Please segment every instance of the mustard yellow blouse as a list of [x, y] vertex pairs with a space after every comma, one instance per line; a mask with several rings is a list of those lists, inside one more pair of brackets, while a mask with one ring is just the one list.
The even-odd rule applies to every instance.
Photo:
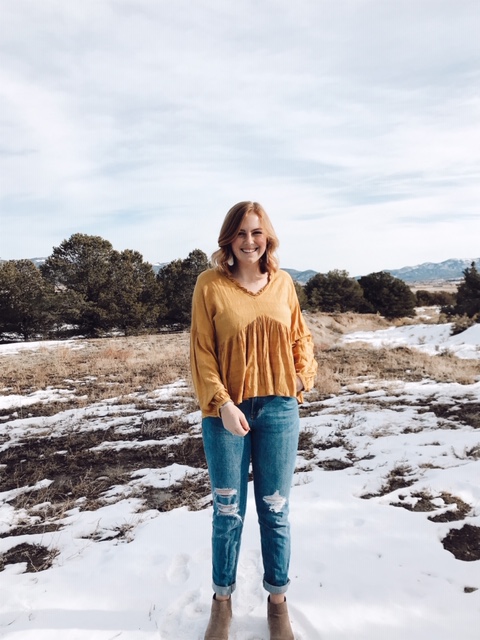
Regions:
[[317, 366], [313, 353], [313, 339], [302, 315], [293, 281], [288, 273], [280, 270], [272, 274], [266, 286], [256, 294], [249, 292], [232, 278], [215, 269], [209, 269], [199, 275], [194, 291], [192, 305], [191, 344], [191, 367], [193, 382], [203, 416], [219, 416], [219, 408], [229, 399], [238, 404], [248, 398], [271, 395], [297, 397], [299, 402], [303, 402], [303, 393], [296, 393], [296, 376], [300, 378], [306, 391], [313, 387]]

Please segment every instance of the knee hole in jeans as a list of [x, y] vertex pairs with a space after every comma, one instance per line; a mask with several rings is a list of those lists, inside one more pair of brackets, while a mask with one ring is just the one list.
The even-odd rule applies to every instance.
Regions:
[[213, 497], [217, 507], [219, 515], [239, 517], [238, 514], [237, 490], [235, 489], [214, 488]]
[[288, 499], [281, 495], [278, 490], [272, 495], [263, 497], [263, 501], [268, 505], [270, 511], [276, 513], [280, 513], [283, 509]]

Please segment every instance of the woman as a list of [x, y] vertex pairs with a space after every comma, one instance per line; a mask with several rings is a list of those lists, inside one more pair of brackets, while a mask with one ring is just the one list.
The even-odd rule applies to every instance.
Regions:
[[284, 596], [289, 584], [290, 532], [288, 517], [288, 499], [294, 471], [299, 431], [298, 403], [302, 401], [302, 391], [312, 389], [317, 366], [313, 356], [313, 341], [301, 313], [295, 288], [290, 275], [279, 270], [275, 252], [279, 243], [270, 221], [262, 206], [254, 202], [240, 202], [229, 209], [220, 232], [219, 248], [212, 256], [213, 267], [199, 275], [193, 296], [191, 338], [191, 359], [192, 377], [202, 412], [202, 432], [213, 495], [213, 522], [212, 549], [214, 598], [205, 640], [227, 640], [231, 617], [231, 595], [235, 589], [236, 574], [246, 503], [250, 461], [252, 465], [256, 507], [260, 529], [264, 576], [263, 585], [268, 593], [268, 621], [271, 640], [294, 640]]

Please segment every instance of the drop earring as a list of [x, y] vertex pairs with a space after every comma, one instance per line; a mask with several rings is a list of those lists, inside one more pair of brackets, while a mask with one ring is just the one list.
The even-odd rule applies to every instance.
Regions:
[[234, 264], [234, 257], [232, 253], [230, 253], [228, 258], [227, 261], [228, 266], [232, 267]]

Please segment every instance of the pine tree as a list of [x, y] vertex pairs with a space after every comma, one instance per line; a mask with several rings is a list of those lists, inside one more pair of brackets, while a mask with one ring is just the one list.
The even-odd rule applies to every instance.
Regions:
[[463, 272], [464, 279], [462, 283], [458, 286], [456, 299], [455, 312], [459, 315], [466, 315], [471, 318], [480, 313], [480, 275], [476, 267], [475, 262], [472, 262], [471, 266], [467, 268]]
[[405, 282], [393, 276], [387, 272], [376, 272], [360, 278], [359, 283], [362, 288], [365, 299], [371, 304], [375, 311], [390, 319], [402, 317], [413, 317], [415, 314], [415, 296]]
[[155, 326], [158, 313], [157, 294], [156, 296], [157, 283], [152, 267], [149, 263], [143, 261], [142, 255], [138, 251], [126, 250], [122, 252], [113, 251], [110, 257], [108, 280], [109, 285], [100, 294], [99, 303], [107, 311], [112, 325], [122, 330], [126, 336], [146, 328]]
[[104, 303], [106, 292], [109, 286], [110, 266], [113, 250], [111, 243], [98, 236], [92, 236], [77, 233], [61, 243], [59, 247], [54, 248], [53, 252], [41, 267], [41, 271], [46, 280], [54, 286], [59, 294], [59, 298], [68, 297], [72, 304], [69, 313], [65, 320], [77, 326], [79, 331], [88, 335], [95, 335], [99, 332], [105, 331], [114, 327], [114, 323]]
[[364, 313], [372, 310], [364, 298], [362, 289], [356, 280], [350, 277], [346, 271], [342, 270], [333, 270], [325, 274], [317, 273], [305, 284], [305, 293], [307, 297], [310, 308], [327, 312], [344, 312], [351, 311]]
[[305, 289], [303, 285], [296, 281], [294, 281], [294, 284], [297, 295], [299, 302], [299, 304], [302, 310], [307, 309], [309, 305], [308, 302], [308, 298], [306, 294]]
[[0, 264], [0, 335], [9, 333], [20, 334], [25, 341], [37, 336], [43, 336], [53, 326], [54, 318], [50, 303], [53, 291], [44, 280], [36, 266], [29, 260], [11, 260]]
[[161, 288], [162, 298], [165, 308], [159, 319], [161, 325], [177, 325], [181, 327], [189, 326], [191, 319], [191, 300], [198, 275], [209, 267], [208, 257], [201, 250], [195, 249], [189, 254], [185, 260], [177, 259], [164, 266], [157, 274], [157, 280]]

